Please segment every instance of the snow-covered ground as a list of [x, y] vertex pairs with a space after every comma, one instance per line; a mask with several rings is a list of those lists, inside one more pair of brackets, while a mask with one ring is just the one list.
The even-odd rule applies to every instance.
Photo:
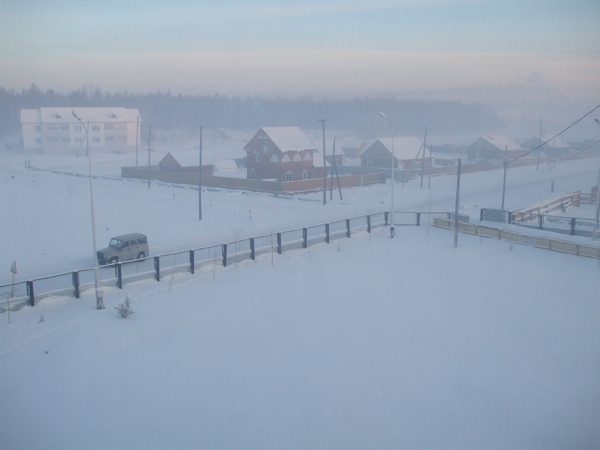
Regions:
[[[451, 232], [426, 226], [400, 227], [393, 241], [385, 228], [281, 255], [270, 254], [225, 268], [215, 265], [190, 274], [128, 284], [122, 289], [104, 287], [105, 310], [96, 310], [92, 290], [84, 291], [81, 298], [46, 298], [36, 306], [0, 316], [0, 437], [2, 449], [152, 448], [376, 448], [597, 449], [600, 445], [600, 268], [599, 261], [462, 234], [455, 249]], [[147, 233], [153, 255], [390, 209], [390, 184], [343, 190], [323, 207], [322, 192], [287, 198], [222, 190], [203, 190], [203, 221], [198, 220], [198, 191], [188, 188], [99, 178], [93, 180], [98, 244], [103, 247], [112, 236], [129, 232]], [[0, 177], [2, 222], [1, 283], [10, 282], [9, 266], [16, 259], [19, 280], [93, 265], [89, 179], [52, 171], [88, 174], [87, 158], [0, 154]], [[515, 209], [574, 189], [588, 192], [597, 179], [598, 159], [557, 164], [556, 171], [536, 172], [535, 167], [510, 169], [507, 178], [506, 208]], [[394, 185], [396, 211], [450, 211], [454, 209], [455, 177], [435, 177], [421, 189], [419, 180]], [[461, 212], [478, 221], [480, 208], [501, 206], [502, 171], [465, 174], [461, 180]], [[95, 176], [118, 176], [121, 165], [131, 165], [132, 155], [92, 155]], [[129, 295], [135, 314], [124, 320], [112, 308]], [[36, 169], [25, 168], [25, 159]]]

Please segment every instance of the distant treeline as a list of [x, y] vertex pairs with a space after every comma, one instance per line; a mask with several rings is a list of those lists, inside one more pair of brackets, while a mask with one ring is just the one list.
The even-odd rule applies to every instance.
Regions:
[[117, 93], [113, 94], [102, 92], [98, 89], [91, 93], [84, 87], [65, 95], [52, 90], [43, 92], [33, 83], [29, 89], [18, 92], [0, 87], [0, 133], [18, 132], [21, 128], [19, 110], [46, 107], [122, 107], [139, 109], [144, 131], [151, 124], [154, 129], [195, 131], [202, 125], [206, 131], [223, 127], [232, 130], [255, 130], [267, 126], [298, 126], [306, 131], [322, 127], [316, 119], [327, 119], [325, 129], [354, 132], [366, 138], [389, 133], [389, 125], [378, 113], [382, 110], [394, 125], [396, 135], [421, 135], [426, 127], [435, 134], [468, 133], [502, 128], [506, 125], [483, 104], [466, 104], [455, 101], [423, 100], [399, 100], [392, 98], [356, 98], [352, 100], [321, 99], [317, 100], [310, 97], [300, 97], [296, 99], [229, 96], [220, 95], [208, 96], [173, 95], [169, 92], [144, 94]]

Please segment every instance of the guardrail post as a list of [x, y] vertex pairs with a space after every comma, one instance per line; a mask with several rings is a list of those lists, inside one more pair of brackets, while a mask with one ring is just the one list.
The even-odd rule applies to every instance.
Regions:
[[251, 255], [251, 260], [255, 260], [255, 245], [254, 238], [251, 237], [250, 239], [249, 237]]
[[156, 281], [160, 281], [160, 263], [159, 256], [155, 256], [154, 258], [155, 276]]
[[122, 281], [122, 270], [121, 263], [117, 263], [115, 267], [115, 270], [117, 278], [117, 285], [119, 289], [122, 289], [123, 284]]
[[79, 272], [75, 271], [73, 273], [72, 271], [72, 276], [74, 291], [75, 298], [80, 298], [80, 289]]
[[571, 236], [575, 236], [576, 219], [575, 218], [571, 218]]
[[484, 212], [484, 208], [481, 208], [480, 211], [480, 222], [483, 221]]
[[348, 238], [350, 238], [351, 234], [350, 223], [350, 219], [346, 219], [346, 227], [347, 233], [346, 233]]
[[330, 230], [329, 223], [327, 223], [325, 224], [326, 236], [326, 243], [328, 243], [329, 245], [330, 239]]
[[513, 219], [513, 213], [510, 211], [508, 211], [508, 224], [511, 224]]
[[371, 215], [367, 215], [366, 217], [367, 221], [367, 229], [368, 233], [371, 233]]
[[386, 227], [388, 224], [388, 217], [389, 213], [387, 211], [384, 213], [385, 225]]
[[543, 228], [543, 217], [544, 217], [543, 215], [539, 215], [539, 229], [542, 230]]
[[222, 258], [223, 266], [226, 267], [227, 267], [227, 244], [222, 244]]
[[277, 235], [277, 250], [278, 254], [281, 254], [282, 252], [282, 239], [281, 232], [278, 232]]
[[191, 274], [194, 274], [195, 272], [195, 254], [194, 250], [190, 250], [189, 253], [189, 257]]
[[26, 283], [27, 293], [29, 296], [29, 298], [30, 306], [35, 306], [34, 290], [33, 285], [33, 281], [27, 281]]
[[308, 244], [308, 233], [307, 228], [303, 228], [303, 248], [307, 248]]
[[421, 214], [422, 213], [418, 212], [416, 214], [416, 226], [420, 226], [420, 222]]

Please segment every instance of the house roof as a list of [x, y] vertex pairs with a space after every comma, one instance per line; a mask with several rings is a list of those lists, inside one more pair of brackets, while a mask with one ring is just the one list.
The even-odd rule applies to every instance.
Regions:
[[[533, 137], [521, 145], [524, 148], [533, 149], [540, 146], [545, 143], [545, 139], [537, 137]], [[559, 138], [555, 138], [543, 146], [548, 146], [554, 148], [563, 149], [567, 149], [571, 147], [571, 146]]]
[[[393, 140], [394, 157], [399, 160], [407, 160], [414, 159], [417, 155], [423, 144], [418, 138], [412, 137], [395, 137]], [[361, 152], [361, 156], [373, 145], [378, 141], [391, 153], [392, 151], [392, 138], [382, 138], [369, 142]]]
[[300, 127], [263, 127], [262, 129], [282, 152], [291, 151], [316, 150], [316, 146], [308, 138], [299, 128]]
[[28, 123], [34, 122], [39, 123], [79, 123], [79, 120], [73, 116], [72, 111], [76, 112], [83, 122], [89, 121], [95, 123], [108, 123], [131, 122], [137, 121], [139, 114], [139, 109], [128, 109], [121, 107], [105, 107], [93, 108], [79, 107], [75, 108], [65, 107], [43, 107], [38, 110], [21, 109], [21, 123]]
[[352, 149], [356, 150], [366, 141], [358, 139], [353, 139], [355, 140], [350, 140], [344, 141], [341, 147], [343, 149]]
[[506, 147], [506, 149], [510, 151], [513, 150], [523, 150], [523, 148], [509, 139], [503, 136], [493, 135], [489, 137], [481, 137], [481, 138], [500, 150], [504, 151]]

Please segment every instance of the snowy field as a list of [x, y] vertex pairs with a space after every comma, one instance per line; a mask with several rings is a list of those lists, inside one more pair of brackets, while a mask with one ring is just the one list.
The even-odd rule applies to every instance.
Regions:
[[[37, 305], [0, 317], [0, 447], [10, 449], [58, 448], [65, 449], [194, 449], [199, 448], [246, 449], [366, 448], [449, 449], [596, 449], [600, 447], [600, 269], [599, 261], [473, 236], [460, 234], [458, 248], [453, 248], [453, 232], [424, 225], [420, 227], [397, 227], [397, 238], [391, 241], [387, 227], [280, 255], [270, 254], [225, 268], [215, 265], [196, 272], [129, 284], [122, 289], [104, 287], [105, 310], [97, 311], [91, 289], [80, 297], [45, 298]], [[104, 246], [113, 235], [141, 231], [149, 236], [151, 254], [164, 253], [385, 210], [390, 208], [390, 184], [348, 189], [323, 206], [321, 193], [286, 198], [221, 190], [203, 190], [203, 220], [198, 222], [198, 191], [190, 188], [94, 178], [98, 247]], [[87, 158], [0, 154], [0, 177], [2, 222], [1, 283], [10, 282], [9, 264], [17, 260], [17, 281], [93, 265], [88, 178], [50, 172], [88, 173]], [[597, 179], [598, 159], [557, 164], [556, 171], [536, 171], [534, 166], [508, 170], [506, 209], [516, 209], [574, 189], [588, 192]], [[435, 177], [421, 189], [418, 180], [395, 185], [396, 211], [450, 211], [454, 209], [455, 177]], [[478, 222], [481, 207], [500, 208], [503, 171], [465, 174], [461, 180], [461, 212]], [[118, 176], [121, 165], [131, 165], [131, 155], [92, 155], [95, 176]], [[124, 321], [113, 308], [129, 295], [135, 314]]]

